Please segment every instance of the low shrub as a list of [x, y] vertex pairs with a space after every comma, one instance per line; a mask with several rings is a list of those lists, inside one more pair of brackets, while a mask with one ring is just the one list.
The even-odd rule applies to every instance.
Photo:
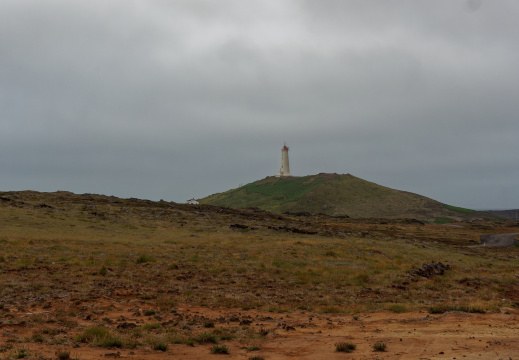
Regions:
[[103, 347], [114, 347], [119, 348], [123, 347], [123, 344], [121, 340], [117, 338], [111, 336], [99, 342], [97, 345]]
[[269, 334], [270, 330], [263, 328], [261, 328], [258, 332], [260, 336], [265, 337]]
[[107, 266], [102, 266], [98, 273], [98, 274], [102, 276], [106, 276], [108, 272], [107, 268], [105, 267]]
[[221, 328], [217, 328], [212, 331], [213, 334], [218, 336], [220, 340], [231, 340], [235, 338], [235, 330], [237, 329]]
[[168, 347], [166, 344], [162, 343], [158, 343], [154, 345], [153, 349], [159, 351], [163, 351], [163, 352], [167, 351]]
[[211, 353], [216, 354], [229, 354], [230, 352], [227, 346], [225, 345], [216, 345], [211, 348]]
[[343, 342], [338, 342], [340, 343], [335, 344], [336, 351], [338, 352], [342, 352], [349, 353], [356, 349], [356, 345], [355, 344]]
[[102, 340], [103, 339], [111, 336], [109, 331], [105, 328], [97, 327], [90, 327], [92, 328], [85, 329], [82, 334], [77, 335], [76, 337], [76, 341], [85, 343], [92, 342], [97, 342]]
[[38, 342], [44, 342], [45, 338], [44, 338], [43, 334], [39, 333], [34, 333], [31, 338], [33, 340], [31, 341]]
[[331, 250], [328, 251], [324, 253], [326, 254], [324, 254], [325, 256], [334, 257], [338, 257], [338, 255], [335, 251]]
[[57, 353], [56, 352], [57, 359], [60, 360], [70, 360], [70, 352], [66, 351], [62, 351]]
[[388, 309], [393, 312], [396, 313], [402, 313], [407, 312], [407, 307], [401, 304], [393, 304], [395, 305], [391, 305]]
[[14, 356], [15, 359], [20, 359], [25, 358], [29, 356], [31, 356], [26, 348], [20, 348]]
[[340, 307], [336, 306], [327, 306], [320, 309], [320, 312], [326, 314], [338, 314], [343, 313], [346, 311]]
[[100, 327], [90, 327], [92, 328], [85, 329], [82, 334], [77, 335], [75, 339], [76, 341], [86, 343], [91, 343], [98, 346], [107, 347], [123, 347], [123, 343], [119, 338], [115, 337], [110, 333], [108, 329]]
[[205, 332], [198, 334], [194, 339], [196, 342], [201, 343], [218, 343], [219, 339], [218, 338], [215, 334], [206, 332]]
[[[155, 330], [153, 329], [158, 329], [162, 328], [162, 324], [158, 323], [149, 323], [144, 325], [143, 325], [139, 328], [142, 329], [144, 331]], [[154, 315], [154, 312], [153, 313]]]
[[152, 257], [144, 255], [140, 255], [136, 260], [136, 264], [141, 264], [151, 262], [155, 262], [156, 260]]
[[486, 313], [486, 310], [479, 307], [474, 306], [462, 305], [445, 305], [439, 304], [441, 305], [434, 306], [429, 309], [429, 313], [434, 314], [442, 314], [448, 311], [455, 311], [471, 313], [479, 313], [483, 314]]
[[378, 342], [377, 343], [373, 345], [373, 349], [374, 351], [378, 351], [382, 352], [386, 351], [386, 344]]

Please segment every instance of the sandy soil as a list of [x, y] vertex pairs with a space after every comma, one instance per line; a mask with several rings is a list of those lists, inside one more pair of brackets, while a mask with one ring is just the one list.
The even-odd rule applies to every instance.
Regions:
[[[23, 345], [33, 353], [55, 360], [58, 351], [69, 351], [72, 357], [84, 360], [106, 358], [147, 359], [162, 359], [166, 358], [185, 359], [217, 358], [248, 359], [256, 356], [266, 359], [433, 359], [519, 359], [519, 311], [503, 307], [501, 313], [487, 314], [473, 314], [453, 312], [437, 315], [420, 312], [398, 314], [389, 312], [348, 315], [344, 314], [322, 315], [303, 311], [287, 314], [226, 309], [188, 308], [180, 307], [177, 316], [194, 317], [203, 317], [216, 320], [216, 328], [233, 326], [250, 327], [257, 331], [268, 330], [268, 334], [263, 338], [257, 338], [244, 341], [224, 341], [231, 353], [224, 355], [211, 354], [211, 345], [170, 345], [166, 353], [143, 347], [132, 349], [112, 349], [83, 344], [68, 343], [59, 345], [53, 345], [30, 342]], [[15, 326], [4, 321], [0, 327], [0, 341], [2, 345], [15, 339], [27, 338], [37, 329], [24, 327], [23, 322]], [[146, 321], [132, 316], [131, 309], [119, 309], [106, 313], [102, 316], [117, 319], [114, 324], [125, 322], [141, 323]], [[337, 342], [355, 343], [357, 349], [348, 354], [334, 351]], [[41, 313], [12, 313], [18, 319], [44, 315]], [[386, 352], [374, 351], [373, 345], [379, 342], [387, 345]], [[81, 325], [92, 326], [93, 320], [77, 320]], [[246, 351], [252, 345], [258, 345], [261, 349], [257, 351]], [[251, 320], [250, 325], [242, 322], [247, 319]], [[0, 358], [7, 355], [0, 353]]]

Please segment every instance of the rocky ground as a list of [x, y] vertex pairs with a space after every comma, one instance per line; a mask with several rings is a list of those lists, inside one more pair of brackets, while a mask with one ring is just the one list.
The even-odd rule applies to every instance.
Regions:
[[9, 192], [0, 195], [0, 359], [152, 359], [175, 358], [181, 359], [222, 358], [245, 359], [519, 359], [519, 297], [518, 248], [468, 247], [478, 244], [481, 236], [506, 233], [512, 239], [519, 231], [519, 222], [488, 221], [442, 225], [415, 220], [355, 219], [306, 214], [272, 214], [256, 209], [239, 210], [210, 206], [194, 206], [134, 199], [121, 199], [92, 194]]
[[[239, 309], [210, 309], [202, 307], [178, 307], [176, 312], [158, 318], [144, 314], [151, 309], [130, 298], [125, 305], [105, 299], [99, 299], [89, 304], [83, 304], [84, 313], [73, 315], [57, 315], [58, 311], [54, 309], [25, 312], [12, 311], [4, 315], [1, 327], [2, 355], [9, 358], [58, 359], [66, 354], [75, 359], [125, 358], [130, 359], [161, 359], [166, 358], [185, 359], [218, 358], [241, 359], [466, 359], [517, 359], [519, 346], [519, 313], [515, 309], [503, 308], [499, 313], [487, 314], [472, 314], [461, 312], [448, 312], [441, 314], [430, 314], [426, 312], [396, 313], [384, 312], [349, 314], [318, 314], [302, 311], [283, 314]], [[100, 346], [92, 343], [76, 341], [83, 332], [79, 329], [97, 327], [101, 322], [113, 332], [121, 335], [134, 333], [148, 324], [160, 324], [161, 330], [181, 336], [183, 332], [191, 334], [218, 334], [226, 339], [200, 341], [194, 340], [192, 344], [169, 344], [164, 350], [156, 350], [152, 341], [148, 345], [131, 348], [124, 346]], [[349, 354], [335, 350], [340, 343], [354, 344], [355, 348]], [[215, 346], [226, 347], [228, 354], [212, 354]], [[234, 334], [235, 338], [226, 338], [220, 334]], [[182, 327], [178, 328], [178, 323], [189, 324]], [[374, 348], [378, 344], [379, 352]]]

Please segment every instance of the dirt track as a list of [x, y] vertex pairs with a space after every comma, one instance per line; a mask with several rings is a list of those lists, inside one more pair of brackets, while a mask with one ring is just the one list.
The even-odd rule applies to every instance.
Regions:
[[519, 234], [519, 233], [513, 233], [509, 234], [496, 234], [484, 235], [480, 237], [481, 241], [481, 244], [476, 246], [499, 247], [507, 247], [514, 246], [517, 242], [516, 238]]

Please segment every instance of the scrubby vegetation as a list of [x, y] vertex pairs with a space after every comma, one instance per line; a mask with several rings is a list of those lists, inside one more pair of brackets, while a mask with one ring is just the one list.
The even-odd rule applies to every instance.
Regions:
[[337, 352], [344, 352], [349, 353], [356, 349], [356, 345], [351, 343], [344, 342], [340, 342], [334, 345]]
[[[468, 248], [478, 242], [480, 235], [503, 232], [519, 232], [518, 223], [489, 222], [465, 223], [460, 227], [449, 227], [408, 220], [334, 218], [323, 215], [278, 215], [254, 209], [240, 210], [210, 206], [194, 206], [87, 194], [18, 192], [7, 192], [0, 196], [0, 219], [2, 223], [0, 269], [0, 312], [6, 323], [27, 327], [28, 335], [23, 338], [6, 335], [8, 345], [20, 342], [33, 346], [89, 347], [111, 352], [139, 349], [169, 353], [175, 345], [203, 346], [229, 350], [229, 341], [244, 341], [246, 351], [260, 351], [262, 344], [279, 331], [291, 332], [294, 328], [278, 320], [273, 326], [267, 318], [291, 316], [294, 312], [304, 312], [325, 318], [347, 314], [354, 324], [363, 324], [361, 313], [378, 310], [391, 311], [395, 316], [419, 310], [437, 314], [453, 310], [475, 313], [492, 313], [503, 307], [517, 307], [517, 277], [514, 270], [519, 248], [496, 249]], [[231, 314], [208, 317], [181, 310], [179, 306], [209, 309], [233, 309]], [[32, 353], [21, 345], [2, 350], [11, 357]], [[268, 313], [264, 320], [243, 315], [248, 309]], [[441, 272], [425, 271], [441, 263]]]
[[468, 214], [472, 214], [476, 212], [475, 210], [468, 209], [444, 204], [444, 207], [449, 210], [460, 213]]
[[382, 352], [386, 351], [387, 346], [385, 345], [387, 344], [383, 343], [378, 342], [372, 346], [374, 351], [378, 351]]

